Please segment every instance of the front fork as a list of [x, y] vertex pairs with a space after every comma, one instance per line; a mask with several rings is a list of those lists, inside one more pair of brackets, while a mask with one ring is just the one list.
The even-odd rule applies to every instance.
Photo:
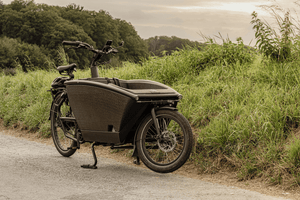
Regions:
[[[161, 136], [161, 133], [157, 117], [156, 118], [155, 108], [154, 106], [151, 110], [151, 114], [153, 122], [154, 122], [155, 128], [159, 136], [160, 134]], [[137, 158], [133, 161], [134, 163], [135, 164], [140, 165], [140, 161], [137, 148], [136, 143], [137, 132], [134, 139], [133, 150], [133, 152], [132, 157], [136, 157]]]
[[153, 122], [154, 122], [155, 128], [157, 132], [157, 135], [160, 136], [161, 134], [159, 125], [157, 117], [156, 118], [155, 108], [152, 108], [151, 110], [151, 114]]

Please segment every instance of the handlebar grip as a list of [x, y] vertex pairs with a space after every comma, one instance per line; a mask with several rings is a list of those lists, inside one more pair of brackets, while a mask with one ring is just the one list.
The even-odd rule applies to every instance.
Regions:
[[83, 42], [80, 41], [63, 41], [62, 44], [64, 45], [68, 45], [77, 46]]

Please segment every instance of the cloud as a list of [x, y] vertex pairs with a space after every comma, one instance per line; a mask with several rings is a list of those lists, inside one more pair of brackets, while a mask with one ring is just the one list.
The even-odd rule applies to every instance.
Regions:
[[[158, 35], [176, 36], [193, 40], [200, 40], [199, 32], [209, 35], [213, 35], [219, 32], [226, 36], [227, 34], [234, 39], [240, 36], [247, 36], [247, 40], [252, 40], [249, 37], [251, 31], [254, 38], [254, 34], [250, 27], [251, 13], [255, 10], [260, 10], [257, 6], [261, 3], [268, 3], [267, 1], [255, 0], [250, 3], [247, 1], [234, 0], [228, 1], [197, 1], [199, 0], [179, 1], [162, 0], [147, 1], [143, 0], [138, 3], [133, 5], [128, 1], [120, 6], [122, 9], [116, 7], [112, 12], [108, 10], [113, 16], [121, 18], [132, 23], [142, 38], [146, 38]], [[111, 6], [115, 3], [111, 0], [110, 4]]]
[[[193, 40], [198, 40], [200, 39], [198, 34], [200, 31], [207, 35], [213, 35], [219, 32], [226, 36], [227, 34], [234, 39], [239, 36], [246, 37], [244, 40], [250, 40], [254, 38], [254, 33], [251, 27], [251, 14], [254, 10], [259, 12], [259, 16], [268, 19], [268, 15], [262, 12], [258, 5], [271, 5], [269, 0], [215, 0], [162, 0], [111, 0], [107, 1], [91, 0], [87, 1], [77, 0], [72, 0], [72, 2], [78, 5], [84, 6], [84, 9], [97, 11], [102, 10], [108, 11], [114, 18], [120, 18], [129, 22], [134, 26], [142, 38], [146, 38], [158, 35], [176, 36]], [[51, 5], [65, 6], [71, 3], [71, 0], [35, 0], [36, 3], [45, 3]], [[289, 7], [293, 8], [293, 4], [294, 0], [276, 0], [277, 3], [285, 8]], [[12, 2], [8, 0], [3, 0], [6, 4]]]

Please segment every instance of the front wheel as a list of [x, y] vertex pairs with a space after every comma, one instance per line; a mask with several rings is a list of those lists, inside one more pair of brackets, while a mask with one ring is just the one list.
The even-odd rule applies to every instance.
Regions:
[[73, 114], [66, 95], [62, 95], [62, 93], [58, 94], [60, 95], [57, 95], [52, 106], [51, 111], [50, 120], [51, 118], [51, 133], [55, 147], [62, 156], [68, 157], [74, 154], [77, 149], [71, 147], [76, 147], [77, 143], [73, 140], [65, 136], [68, 135], [71, 137], [76, 138], [76, 126], [74, 122], [62, 122], [59, 117], [73, 117]]
[[139, 156], [145, 165], [152, 170], [161, 173], [167, 173], [172, 172], [178, 169], [186, 162], [189, 157], [192, 150], [193, 144], [193, 136], [191, 128], [188, 121], [182, 114], [177, 111], [169, 110], [160, 110], [156, 112], [156, 115], [160, 129], [161, 134], [157, 134], [157, 132], [151, 115], [148, 115], [143, 121], [139, 129], [137, 137], [137, 147]]

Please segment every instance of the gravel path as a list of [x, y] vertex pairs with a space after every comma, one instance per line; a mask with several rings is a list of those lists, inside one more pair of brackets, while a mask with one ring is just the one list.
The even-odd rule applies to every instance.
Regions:
[[282, 200], [285, 198], [280, 198], [268, 196], [255, 192], [202, 181], [172, 174], [159, 174], [146, 169], [139, 168], [127, 165], [108, 158], [101, 158], [98, 154], [98, 169], [94, 170], [86, 169], [81, 169], [80, 164], [92, 164], [91, 156], [83, 153], [75, 153], [71, 158], [66, 158], [60, 155], [54, 147], [20, 138], [13, 137], [0, 132], [0, 200], [56, 200], [61, 199], [65, 200], [116, 199], [137, 199], [141, 200], [166, 199], [229, 200]]

